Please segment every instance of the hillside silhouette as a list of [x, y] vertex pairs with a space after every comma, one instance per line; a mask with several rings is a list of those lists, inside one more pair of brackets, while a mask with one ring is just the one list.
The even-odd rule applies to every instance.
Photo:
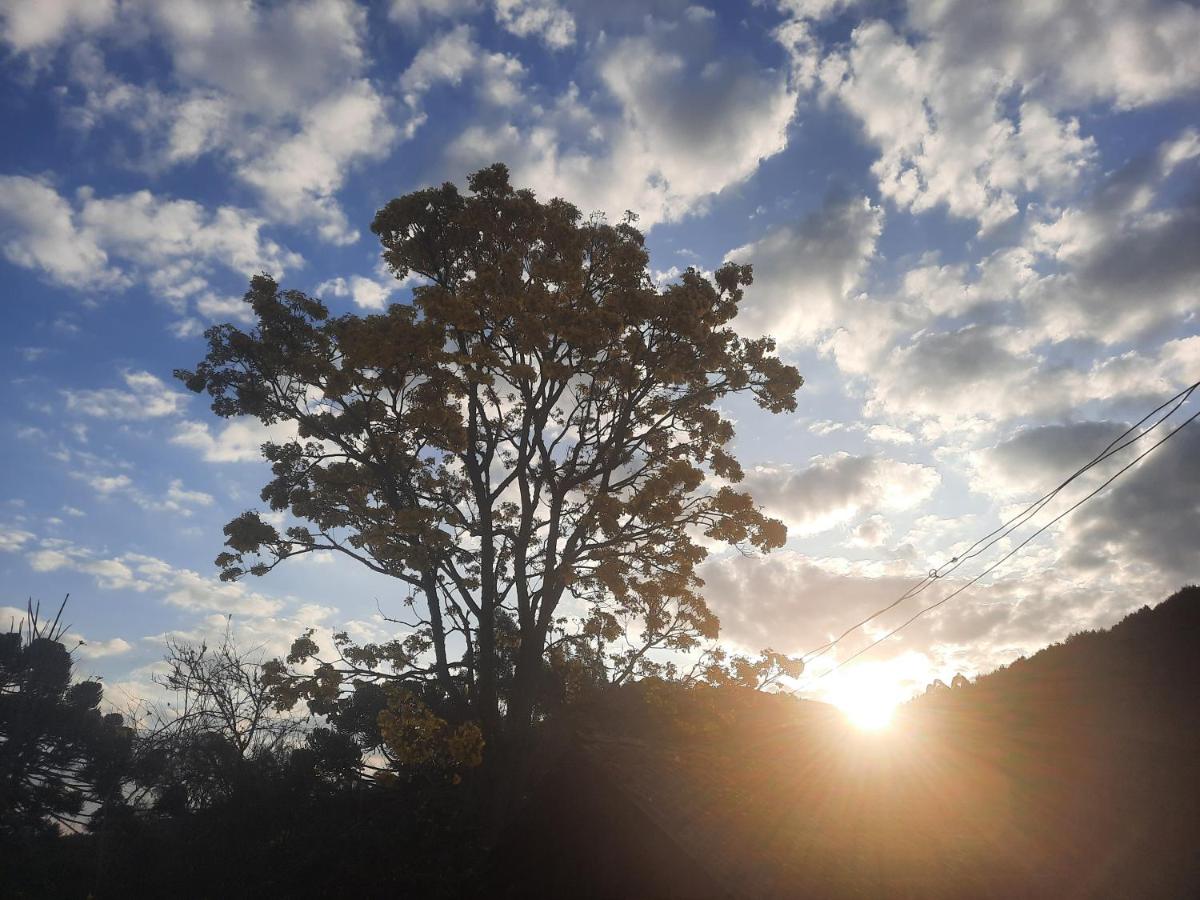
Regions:
[[221, 803], [193, 811], [153, 810], [111, 817], [100, 831], [57, 838], [41, 836], [7, 851], [0, 891], [4, 896], [374, 896], [386, 893], [427, 897], [1186, 897], [1200, 891], [1200, 704], [1200, 587], [1184, 588], [1153, 609], [1146, 606], [1107, 631], [1082, 633], [976, 680], [935, 685], [901, 709], [891, 730], [877, 735], [857, 731], [830, 705], [745, 688], [679, 685], [649, 678], [580, 699], [540, 726], [534, 751], [535, 786], [498, 837], [487, 830], [474, 785], [415, 780], [384, 786], [317, 778], [298, 753], [285, 764], [261, 760]]
[[957, 678], [955, 688], [936, 684], [901, 710], [890, 734], [864, 736], [826, 705], [737, 690], [679, 692], [644, 682], [606, 699], [579, 730], [527, 823], [537, 837], [513, 842], [552, 848], [526, 873], [525, 889], [553, 883], [547, 895], [744, 897], [1184, 897], [1200, 891], [1200, 763], [1200, 711], [1195, 695], [1200, 673], [1200, 589], [1190, 586], [1153, 609], [1145, 607], [1107, 631], [1082, 633], [972, 682]]

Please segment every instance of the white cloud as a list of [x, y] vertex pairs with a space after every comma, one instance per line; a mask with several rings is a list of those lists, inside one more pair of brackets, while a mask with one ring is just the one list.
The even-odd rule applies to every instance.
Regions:
[[552, 0], [494, 0], [496, 21], [506, 30], [519, 37], [536, 37], [552, 49], [561, 50], [573, 44], [575, 39], [575, 21], [571, 14]]
[[77, 232], [71, 205], [46, 183], [23, 176], [0, 176], [0, 245], [5, 256], [10, 262], [25, 268], [40, 269], [57, 282], [74, 287], [104, 287], [116, 282], [119, 274], [109, 267], [107, 254], [96, 241], [97, 235]]
[[1200, 86], [1200, 60], [1194, 50], [1200, 40], [1200, 11], [1190, 4], [1159, 0], [1059, 0], [1053, 3], [980, 4], [967, 0], [915, 0], [907, 6], [910, 23], [938, 41], [954, 65], [995, 68], [1011, 79], [1037, 86], [1058, 102], [1083, 105], [1095, 101], [1109, 101], [1124, 109], [1162, 101]]
[[476, 42], [470, 27], [463, 24], [435, 38], [421, 48], [400, 78], [399, 85], [407, 105], [413, 113], [413, 118], [407, 128], [408, 136], [427, 118], [422, 108], [423, 95], [436, 85], [447, 84], [458, 86], [467, 78], [477, 81], [477, 92], [484, 101], [499, 106], [512, 106], [522, 99], [520, 83], [525, 74], [524, 67], [515, 56], [487, 51]]
[[[973, 587], [872, 650], [854, 669], [867, 665], [891, 669], [879, 676], [883, 685], [898, 682], [904, 693], [922, 689], [932, 678], [984, 672], [1084, 628], [1107, 627], [1148, 598], [1094, 583], [1075, 584], [1054, 579], [1015, 578]], [[897, 565], [861, 564], [838, 558], [819, 559], [784, 550], [756, 560], [735, 555], [709, 561], [703, 565], [704, 594], [721, 619], [723, 638], [751, 651], [766, 647], [797, 654], [817, 648], [857, 621], [893, 602], [918, 581], [923, 573]], [[963, 582], [946, 578], [853, 634], [833, 652], [811, 663], [809, 673], [814, 676], [882, 635], [922, 607], [944, 597]], [[831, 682], [809, 678], [801, 685], [807, 691], [827, 691]]]
[[362, 276], [351, 276], [348, 280], [340, 277], [322, 283], [315, 288], [318, 294], [340, 297], [351, 297], [354, 303], [361, 308], [371, 310], [381, 310], [385, 308], [388, 299], [393, 291], [391, 285]]
[[232, 421], [222, 427], [215, 437], [206, 423], [190, 421], [180, 423], [171, 439], [171, 443], [200, 450], [206, 462], [250, 462], [262, 460], [261, 445], [267, 441], [282, 442], [294, 439], [297, 434], [293, 423], [279, 423], [269, 426], [264, 426], [256, 420], [247, 418]]
[[182, 312], [189, 297], [209, 293], [209, 281], [217, 268], [248, 276], [266, 270], [282, 278], [288, 269], [303, 265], [303, 258], [261, 234], [266, 221], [234, 207], [222, 206], [211, 212], [195, 201], [163, 198], [145, 190], [101, 199], [89, 187], [78, 190], [74, 206], [47, 183], [20, 176], [0, 176], [0, 246], [5, 256], [17, 265], [42, 271], [55, 282], [78, 289], [121, 289], [140, 281]]
[[797, 469], [787, 465], [754, 467], [748, 470], [742, 485], [773, 515], [779, 516], [792, 528], [802, 534], [813, 534], [853, 520], [862, 514], [885, 510], [903, 510], [912, 508], [928, 499], [940, 483], [940, 476], [932, 467], [875, 456], [855, 456], [842, 451], [831, 455], [815, 457], [806, 469]]
[[1035, 99], [1023, 99], [1015, 115], [1007, 115], [1004, 102], [1012, 87], [1011, 81], [995, 70], [977, 65], [950, 65], [944, 47], [934, 39], [913, 46], [885, 22], [871, 21], [856, 28], [847, 51], [830, 54], [820, 65], [823, 96], [838, 99], [861, 121], [866, 137], [880, 149], [881, 156], [872, 168], [883, 194], [903, 209], [921, 212], [943, 204], [954, 215], [978, 220], [984, 232], [1016, 215], [1020, 194], [1037, 189], [1056, 191], [1069, 187], [1095, 155], [1094, 141], [1080, 135], [1077, 120], [1060, 118]]
[[114, 18], [116, 10], [116, 0], [0, 0], [0, 17], [4, 41], [17, 51], [28, 51], [56, 45], [72, 33], [94, 31], [110, 24]]
[[903, 277], [902, 294], [907, 301], [935, 316], [945, 315], [954, 316], [962, 315], [983, 304], [1008, 302], [1019, 298], [1039, 277], [1034, 268], [1035, 258], [1031, 251], [1023, 247], [1010, 247], [996, 251], [972, 268], [965, 264], [941, 265], [935, 262], [924, 263], [907, 271]]
[[753, 265], [754, 283], [747, 290], [735, 323], [739, 331], [752, 336], [769, 334], [783, 344], [808, 343], [854, 314], [850, 296], [874, 253], [876, 242], [882, 228], [883, 212], [864, 198], [830, 201], [799, 224], [776, 226], [759, 240], [727, 252], [727, 259]]
[[79, 635], [79, 639], [82, 643], [75, 651], [85, 659], [97, 659], [120, 655], [128, 652], [134, 647], [129, 642], [119, 637], [112, 638], [107, 640], [92, 640]]
[[[1125, 431], [1126, 425], [1113, 422], [1094, 421], [1069, 424], [1056, 424], [1025, 427], [999, 444], [974, 454], [972, 488], [1001, 499], [1041, 495], [1100, 452]], [[1097, 471], [1109, 471], [1111, 465]]]
[[[1081, 584], [1095, 578], [1136, 586], [1146, 593], [1172, 590], [1200, 574], [1200, 549], [1193, 538], [1200, 530], [1200, 433], [1194, 423], [1150, 453], [1144, 460], [1064, 520], [1055, 545], [1058, 564]], [[1065, 425], [1047, 425], [1025, 428], [997, 445], [973, 455], [977, 487], [999, 498], [1018, 498], [1041, 493], [1102, 450], [1127, 427], [1121, 422], [1083, 421]], [[1183, 411], [1147, 437], [1095, 469], [1069, 497], [1060, 499], [1037, 520], [1045, 521], [1109, 477], [1177, 425], [1188, 413]]]
[[885, 424], [871, 425], [867, 432], [868, 439], [878, 443], [885, 443], [905, 445], [910, 445], [916, 442], [916, 437], [906, 430]]
[[257, 189], [272, 217], [290, 223], [312, 223], [324, 240], [342, 245], [357, 238], [335, 196], [357, 164], [386, 155], [399, 132], [389, 121], [389, 101], [364, 74], [370, 61], [365, 50], [366, 9], [351, 0], [290, 0], [266, 5], [236, 0], [183, 0], [167, 4], [146, 0], [129, 0], [124, 10], [129, 31], [157, 38], [171, 61], [173, 81], [167, 90], [152, 82], [131, 83], [107, 71], [102, 54], [92, 45], [77, 47], [72, 55], [72, 75], [85, 100], [75, 111], [75, 122], [86, 129], [112, 117], [143, 143], [141, 165], [154, 170], [216, 154], [242, 180]]
[[975, 430], [1018, 417], [1060, 416], [1087, 403], [1145, 402], [1164, 398], [1193, 380], [1200, 337], [1195, 336], [1169, 341], [1143, 353], [1132, 351], [1110, 357], [1101, 356], [1080, 367], [1051, 364], [1045, 355], [1030, 349], [1030, 333], [1018, 328], [977, 324], [944, 331], [926, 329], [893, 347], [863, 357], [854, 357], [856, 334], [850, 330], [829, 346], [843, 371], [866, 378], [865, 413], [892, 421], [915, 421], [938, 428]]
[[182, 392], [174, 390], [153, 374], [145, 371], [130, 371], [122, 375], [128, 390], [109, 388], [89, 390], [63, 391], [68, 411], [93, 417], [120, 420], [140, 420], [172, 416], [182, 411], [187, 404], [188, 396]]
[[127, 590], [158, 595], [166, 604], [189, 610], [222, 613], [234, 613], [247, 616], [273, 616], [283, 608], [283, 602], [250, 590], [242, 583], [225, 583], [213, 578], [207, 578], [190, 569], [175, 567], [159, 558], [137, 553], [126, 553], [115, 556], [100, 555], [85, 547], [57, 540], [52, 548], [44, 549], [29, 554], [28, 561], [35, 571], [44, 572], [68, 569], [90, 575], [102, 590]]
[[88, 484], [98, 493], [105, 496], [128, 490], [132, 487], [132, 481], [127, 475], [105, 476], [96, 475], [86, 478]]
[[140, 505], [160, 511], [174, 512], [186, 516], [190, 515], [193, 507], [200, 506], [207, 507], [213, 505], [215, 499], [209, 494], [202, 491], [186, 489], [181, 479], [172, 479], [166, 492], [161, 499], [143, 498], [139, 501]]
[[1115, 343], [1137, 336], [1165, 322], [1178, 321], [1194, 314], [1200, 290], [1200, 261], [1193, 252], [1200, 229], [1200, 202], [1193, 195], [1174, 205], [1158, 203], [1165, 179], [1179, 166], [1200, 156], [1200, 142], [1192, 129], [1164, 143], [1153, 157], [1136, 160], [1110, 177], [1089, 201], [1052, 213], [1032, 223], [1026, 240], [1031, 250], [1056, 268], [1045, 276], [1031, 281], [1019, 294], [1030, 313], [1031, 325], [1043, 338], [1057, 342], [1086, 335], [1108, 343]]
[[31, 554], [28, 558], [29, 563], [32, 569], [37, 572], [46, 572], [55, 571], [67, 567], [71, 562], [70, 556], [58, 550], [40, 550]]
[[323, 282], [316, 286], [315, 293], [319, 296], [350, 297], [356, 306], [369, 311], [377, 311], [385, 309], [392, 296], [401, 290], [423, 282], [421, 277], [411, 273], [402, 279], [398, 279], [388, 271], [381, 259], [376, 266], [376, 272], [374, 277], [355, 275], [347, 277], [337, 277]]
[[789, 71], [762, 65], [738, 50], [726, 49], [708, 21], [684, 21], [669, 29], [651, 23], [646, 33], [598, 45], [597, 70], [605, 93], [586, 103], [572, 84], [552, 106], [527, 108], [528, 117], [498, 124], [474, 124], [466, 128], [449, 146], [445, 164], [458, 174], [502, 159], [509, 163], [515, 184], [531, 187], [544, 197], [565, 196], [585, 211], [600, 211], [617, 218], [627, 209], [639, 214], [644, 228], [694, 212], [707, 198], [749, 177], [763, 161], [784, 149], [797, 98]]
[[468, 16], [478, 12], [481, 7], [481, 0], [391, 0], [388, 9], [389, 19], [409, 27], [418, 25], [425, 19], [448, 19]]
[[241, 297], [226, 297], [218, 296], [212, 293], [206, 293], [196, 299], [195, 304], [196, 311], [210, 321], [219, 322], [227, 322], [234, 321], [244, 324], [253, 324], [256, 320], [251, 306]]
[[[803, 653], [823, 644], [859, 619], [899, 597], [914, 582], [913, 573], [902, 569], [867, 572], [848, 569], [845, 564], [811, 558], [785, 549], [755, 561], [732, 556], [708, 561], [703, 565], [704, 595], [721, 619], [721, 636], [752, 650], [770, 647], [782, 652]], [[753, 603], [746, 603], [744, 598], [755, 598]]]
[[31, 533], [22, 529], [5, 526], [0, 526], [0, 552], [18, 552], [35, 536]]
[[358, 239], [357, 231], [351, 228], [335, 198], [352, 166], [362, 160], [379, 158], [388, 152], [398, 132], [388, 119], [386, 101], [366, 80], [350, 84], [345, 90], [306, 107], [298, 132], [269, 151], [237, 167], [238, 175], [261, 192], [268, 205], [278, 216], [289, 222], [314, 221], [323, 239], [335, 244], [348, 244]]
[[220, 92], [243, 110], [266, 115], [287, 116], [311, 104], [312, 100], [356, 75], [367, 62], [362, 38], [366, 23], [366, 10], [350, 0], [299, 0], [263, 5], [231, 0], [175, 0], [171, 3], [141, 0], [139, 13], [153, 24], [165, 38], [177, 79], [186, 84], [197, 84]]
[[[104, 199], [84, 190], [78, 217], [81, 229], [109, 252], [148, 268], [181, 261], [192, 264], [198, 261], [216, 262], [231, 271], [248, 276], [267, 269], [282, 278], [288, 268], [302, 265], [302, 259], [260, 233], [266, 222], [239, 209], [223, 206], [210, 213], [199, 203], [188, 200], [169, 200], [143, 190]], [[188, 271], [197, 271], [197, 266], [189, 265]]]
[[886, 542], [891, 535], [893, 529], [884, 517], [880, 515], [871, 515], [852, 530], [851, 535], [851, 544], [862, 547], [877, 547]]

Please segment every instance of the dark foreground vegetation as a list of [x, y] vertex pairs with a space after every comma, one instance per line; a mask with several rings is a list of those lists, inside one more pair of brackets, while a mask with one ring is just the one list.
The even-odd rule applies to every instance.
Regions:
[[[1187, 897], [1200, 893], [1200, 703], [1200, 588], [1191, 587], [1131, 615], [1109, 631], [1084, 633], [970, 683], [934, 687], [903, 709], [895, 726], [882, 736], [856, 733], [828, 706], [739, 686], [679, 685], [652, 678], [593, 693], [563, 706], [535, 729], [534, 780], [497, 829], [484, 770], [409, 769], [406, 776], [373, 777], [357, 760], [372, 727], [368, 711], [335, 717], [326, 728], [283, 736], [275, 725], [244, 755], [211, 719], [204, 728], [176, 731], [146, 751], [131, 731], [122, 751], [120, 726], [88, 706], [93, 689], [61, 686], [62, 658], [48, 636], [6, 640], [0, 665], [3, 795], [0, 811], [0, 895], [7, 897], [465, 896], [680, 897]], [[31, 689], [55, 691], [75, 726], [91, 732], [51, 738], [59, 767], [109, 792], [78, 833], [64, 834], [51, 817], [88, 817], [88, 808], [70, 810], [69, 786], [33, 798], [17, 790], [20, 715], [20, 696]], [[65, 761], [66, 746], [104, 748], [89, 769]], [[54, 684], [32, 658], [56, 659]], [[37, 664], [42, 681], [22, 681]]]

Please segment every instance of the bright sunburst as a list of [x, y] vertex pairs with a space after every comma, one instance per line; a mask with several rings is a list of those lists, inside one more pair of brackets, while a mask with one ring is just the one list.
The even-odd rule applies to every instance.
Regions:
[[866, 672], [846, 675], [836, 684], [830, 694], [830, 701], [844, 713], [852, 724], [863, 730], [878, 731], [887, 727], [891, 722], [896, 708], [903, 699], [894, 681]]

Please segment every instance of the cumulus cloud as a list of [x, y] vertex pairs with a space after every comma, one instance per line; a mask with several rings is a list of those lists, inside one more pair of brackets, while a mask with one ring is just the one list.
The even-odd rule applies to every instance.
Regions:
[[132, 489], [132, 479], [125, 475], [106, 476], [100, 475], [86, 476], [87, 483], [99, 494], [105, 496]]
[[423, 95], [438, 84], [460, 85], [465, 79], [473, 79], [477, 84], [477, 92], [484, 101], [499, 106], [510, 106], [522, 99], [520, 83], [525, 74], [525, 68], [515, 56], [487, 51], [477, 43], [470, 27], [464, 23], [423, 45], [398, 81], [406, 103], [415, 115], [407, 128], [409, 133], [426, 120], [422, 105]]
[[54, 541], [27, 556], [31, 567], [40, 572], [63, 570], [77, 571], [91, 576], [99, 587], [105, 590], [131, 590], [138, 593], [158, 595], [166, 604], [189, 610], [222, 613], [237, 613], [249, 616], [270, 616], [284, 608], [281, 601], [250, 590], [240, 583], [226, 583], [202, 576], [193, 570], [175, 567], [159, 558], [139, 553], [126, 553], [115, 556], [99, 554], [89, 548], [64, 541]]
[[19, 528], [7, 526], [0, 526], [0, 552], [18, 552], [35, 536], [31, 533]]
[[1195, 336], [1171, 340], [1144, 352], [1131, 351], [1110, 357], [1099, 356], [1080, 367], [1051, 363], [1045, 354], [1029, 348], [1029, 332], [1009, 326], [975, 324], [948, 330], [929, 329], [868, 356], [861, 353], [852, 330], [828, 345], [843, 370], [866, 378], [866, 414], [896, 421], [914, 420], [942, 431], [953, 428], [974, 431], [1020, 417], [1060, 416], [1087, 403], [1143, 403], [1164, 398], [1194, 380], [1195, 361], [1200, 339]]
[[341, 92], [310, 106], [302, 117], [299, 132], [269, 151], [237, 167], [238, 176], [259, 189], [271, 209], [285, 221], [298, 222], [309, 220], [315, 222], [322, 237], [333, 244], [348, 244], [358, 239], [357, 231], [350, 226], [335, 197], [351, 165], [365, 159], [376, 159], [388, 153], [397, 132], [387, 116], [385, 100], [367, 81], [357, 81]]
[[1063, 555], [1065, 564], [1087, 573], [1102, 572], [1114, 565], [1137, 574], [1160, 591], [1172, 589], [1185, 582], [1194, 583], [1200, 575], [1200, 549], [1194, 537], [1200, 530], [1200, 434], [1194, 426], [1181, 432], [1112, 486], [1110, 490], [1086, 504], [1069, 522], [1065, 533], [1070, 546]]
[[891, 526], [882, 515], [872, 515], [866, 519], [853, 529], [851, 533], [851, 543], [856, 546], [865, 547], [878, 547], [888, 540], [892, 532]]
[[1094, 141], [1080, 135], [1077, 120], [1059, 117], [1036, 99], [1023, 99], [1014, 115], [1005, 109], [1012, 82], [992, 68], [975, 64], [952, 65], [940, 40], [931, 39], [914, 44], [883, 21], [872, 21], [856, 27], [848, 48], [825, 57], [819, 69], [823, 96], [838, 99], [861, 123], [867, 138], [880, 149], [880, 158], [872, 168], [883, 194], [902, 208], [918, 213], [943, 204], [953, 215], [977, 220], [984, 232], [1016, 215], [1020, 195], [1038, 189], [1060, 190], [1070, 186], [1095, 155]]
[[917, 440], [914, 435], [904, 429], [885, 424], [876, 424], [869, 427], [867, 434], [868, 439], [875, 442], [904, 445], [911, 445]]
[[629, 208], [640, 216], [644, 227], [694, 211], [706, 198], [749, 177], [763, 160], [783, 150], [797, 97], [789, 72], [764, 66], [743, 52], [721, 46], [708, 20], [685, 21], [668, 30], [651, 22], [646, 32], [605, 43], [597, 49], [596, 67], [603, 93], [587, 102], [573, 85], [552, 106], [531, 108], [530, 119], [469, 126], [450, 144], [446, 162], [456, 173], [501, 159], [509, 161], [516, 182], [547, 196], [566, 196], [586, 211], [597, 210], [617, 217]]
[[132, 83], [108, 71], [102, 54], [93, 44], [75, 48], [70, 67], [84, 101], [75, 110], [75, 122], [86, 128], [113, 118], [144, 142], [143, 165], [155, 169], [193, 161], [212, 153], [230, 165], [235, 175], [258, 191], [271, 216], [290, 223], [312, 224], [323, 239], [339, 245], [357, 239], [336, 197], [352, 170], [363, 162], [386, 155], [400, 132], [391, 121], [388, 97], [363, 75], [369, 63], [364, 47], [367, 11], [353, 0], [299, 0], [265, 5], [229, 0], [188, 0], [167, 4], [135, 0], [124, 8], [130, 27], [158, 37], [172, 64], [172, 84]]
[[[945, 428], [972, 428], [1017, 417], [1062, 415], [1084, 403], [1144, 402], [1170, 393], [1195, 379], [1196, 336], [1188, 333], [1200, 294], [1200, 269], [1190, 248], [1200, 230], [1200, 207], [1194, 199], [1194, 162], [1200, 155], [1200, 139], [1190, 127], [1105, 177], [1090, 194], [1062, 208], [1044, 207], [1029, 219], [1017, 245], [996, 249], [976, 263], [943, 264], [928, 256], [903, 274], [896, 294], [860, 297], [840, 329], [820, 345], [844, 373], [864, 379], [867, 412], [895, 422], [913, 418]], [[1132, 349], [1111, 355], [1068, 352], [1066, 358], [1058, 348], [1082, 338], [1110, 345], [1141, 341]], [[1182, 324], [1184, 337], [1162, 338], [1177, 331]]]
[[415, 26], [427, 19], [446, 19], [469, 15], [478, 12], [482, 6], [480, 0], [391, 0], [388, 9], [388, 15], [391, 20], [406, 26]]
[[[111, 253], [145, 268], [151, 268], [166, 264], [185, 264], [189, 273], [203, 273], [202, 262], [217, 263], [230, 270], [246, 276], [265, 270], [284, 275], [287, 269], [302, 265], [302, 258], [262, 235], [264, 220], [236, 208], [223, 206], [211, 212], [195, 201], [161, 198], [146, 190], [101, 199], [86, 189], [82, 194], [78, 217], [80, 230]], [[179, 285], [179, 274], [173, 273], [174, 284]]]
[[965, 0], [915, 0], [908, 5], [908, 19], [915, 28], [937, 39], [952, 65], [992, 67], [1017, 81], [1037, 85], [1059, 103], [1084, 105], [1105, 100], [1125, 109], [1165, 100], [1200, 86], [1200, 61], [1194, 51], [1200, 39], [1200, 11], [1190, 4], [1161, 0], [1062, 0], [1049, 4], [981, 4]]
[[91, 660], [121, 655], [126, 653], [133, 649], [133, 645], [122, 638], [116, 637], [106, 640], [88, 639], [82, 635], [78, 635], [80, 643], [75, 652], [86, 659]]
[[159, 197], [147, 190], [101, 198], [88, 188], [78, 190], [73, 204], [48, 183], [22, 176], [4, 176], [0, 178], [0, 238], [4, 255], [16, 265], [41, 271], [52, 281], [77, 289], [122, 289], [141, 282], [166, 302], [183, 313], [190, 297], [211, 297], [210, 279], [222, 270], [248, 276], [266, 270], [281, 278], [287, 270], [303, 265], [303, 258], [262, 234], [266, 221], [238, 208], [223, 206], [211, 211], [195, 201]]
[[115, 0], [3, 0], [0, 5], [0, 30], [6, 43], [16, 51], [29, 51], [58, 45], [69, 35], [94, 31], [109, 25], [114, 19], [117, 7]]
[[756, 466], [747, 471], [743, 486], [773, 515], [779, 516], [791, 527], [803, 534], [813, 534], [852, 520], [865, 512], [909, 509], [928, 499], [940, 483], [940, 476], [932, 467], [914, 463], [908, 463], [877, 456], [855, 456], [845, 452], [815, 457], [807, 468], [797, 469], [790, 466]]
[[561, 50], [575, 42], [575, 21], [571, 14], [552, 0], [495, 0], [495, 20], [506, 30], [519, 37], [536, 37], [552, 49]]
[[297, 433], [294, 424], [283, 422], [266, 427], [254, 419], [237, 419], [226, 424], [214, 435], [207, 424], [193, 421], [181, 422], [170, 440], [172, 444], [188, 447], [200, 451], [205, 462], [250, 462], [262, 460], [261, 446], [268, 441], [282, 442], [294, 439]]
[[182, 479], [172, 479], [163, 493], [154, 493], [146, 491], [134, 483], [133, 479], [124, 474], [110, 475], [82, 472], [72, 472], [74, 476], [83, 481], [102, 498], [125, 497], [144, 510], [170, 513], [179, 517], [190, 517], [197, 507], [211, 507], [215, 501], [211, 495], [203, 491], [185, 488]]
[[[1070, 187], [1095, 158], [1095, 140], [1082, 134], [1070, 111], [1101, 102], [1128, 109], [1160, 102], [1200, 87], [1200, 66], [1192, 49], [1200, 32], [1200, 11], [1187, 4], [1158, 0], [1132, 2], [1071, 0], [1048, 4], [986, 4], [916, 0], [907, 5], [907, 21], [898, 27], [878, 19], [857, 26], [847, 46], [823, 55], [802, 23], [800, 46], [826, 100], [835, 98], [860, 121], [867, 139], [881, 151], [873, 169], [883, 194], [902, 208], [919, 212], [943, 205], [952, 215], [977, 220], [984, 232], [1014, 217], [1029, 191], [1060, 192]], [[842, 4], [821, 2], [782, 5], [798, 19], [822, 17]]]
[[[932, 678], [984, 672], [1085, 628], [1108, 627], [1146, 599], [1108, 584], [1077, 584], [1059, 579], [1016, 578], [978, 583], [875, 648], [852, 667], [881, 667], [876, 683], [898, 682], [906, 692], [924, 687]], [[858, 621], [892, 603], [914, 585], [923, 574], [898, 564], [862, 564], [840, 558], [815, 558], [791, 551], [779, 551], [761, 560], [732, 556], [711, 560], [702, 567], [705, 597], [721, 619], [722, 638], [750, 651], [767, 647], [798, 654], [818, 648]], [[801, 690], [821, 694], [830, 690], [830, 682], [812, 678], [902, 623], [918, 610], [962, 586], [963, 580], [945, 579], [850, 635], [837, 649], [812, 662]]]
[[[1194, 424], [1181, 431], [1109, 487], [1064, 520], [1059, 540], [1059, 562], [1080, 577], [1120, 574], [1121, 580], [1147, 585], [1143, 590], [1167, 591], [1200, 575], [1200, 549], [1193, 537], [1200, 532], [1200, 434]], [[980, 486], [999, 496], [1015, 497], [1041, 491], [1057, 483], [1067, 472], [1095, 455], [1126, 429], [1124, 423], [1084, 421], [1066, 425], [1031, 426], [977, 455], [975, 464]], [[1102, 482], [1182, 421], [1179, 414], [1155, 432], [1098, 469], [1069, 500]]]
[[[1070, 424], [1056, 424], [1032, 426], [1021, 429], [1001, 443], [976, 454], [974, 488], [995, 497], [1008, 498], [1042, 494], [1103, 450], [1127, 430], [1127, 424], [1101, 421], [1087, 421]], [[1112, 466], [1097, 470], [1097, 474], [1110, 471]]]
[[740, 331], [755, 336], [768, 333], [783, 344], [808, 343], [856, 314], [850, 296], [872, 256], [882, 227], [883, 212], [863, 197], [830, 201], [798, 224], [777, 226], [756, 241], [729, 251], [725, 256], [732, 261], [753, 264], [754, 284], [748, 289], [735, 323]]
[[1200, 180], [1191, 175], [1192, 193], [1175, 205], [1156, 204], [1165, 179], [1179, 167], [1200, 157], [1200, 139], [1192, 128], [1163, 144], [1153, 156], [1132, 162], [1111, 176], [1088, 202], [1066, 208], [1032, 224], [1028, 241], [1031, 249], [1056, 266], [1055, 270], [1027, 285], [1020, 295], [1030, 310], [1031, 323], [1046, 340], [1059, 341], [1086, 335], [1111, 344], [1134, 337], [1160, 324], [1194, 314], [1200, 290], [1200, 263], [1194, 250], [1200, 230]]
[[107, 388], [90, 390], [64, 391], [67, 410], [92, 417], [122, 420], [143, 420], [174, 415], [182, 411], [187, 402], [187, 395], [170, 387], [154, 374], [144, 371], [129, 371], [122, 376], [127, 389]]
[[0, 176], [0, 240], [5, 257], [13, 264], [26, 268], [40, 270], [59, 283], [74, 287], [111, 285], [118, 280], [118, 272], [108, 266], [108, 256], [93, 233], [81, 233], [77, 230], [71, 205], [51, 186], [41, 181], [23, 176]]

